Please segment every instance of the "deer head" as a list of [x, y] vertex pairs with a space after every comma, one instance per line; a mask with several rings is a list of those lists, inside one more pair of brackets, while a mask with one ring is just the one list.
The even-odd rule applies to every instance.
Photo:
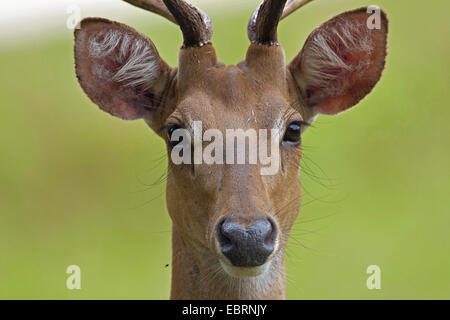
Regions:
[[[173, 249], [172, 298], [285, 298], [285, 276], [284, 253], [291, 229], [301, 206], [301, 191], [300, 170], [302, 133], [318, 114], [335, 115], [354, 106], [371, 91], [380, 78], [385, 64], [388, 22], [384, 12], [380, 14], [380, 28], [369, 29], [367, 7], [338, 15], [312, 31], [300, 53], [287, 65], [284, 52], [277, 40], [277, 25], [280, 20], [309, 1], [266, 0], [254, 12], [248, 25], [248, 35], [251, 42], [244, 61], [236, 65], [226, 66], [218, 61], [211, 41], [212, 23], [205, 13], [181, 0], [127, 0], [132, 4], [157, 13], [178, 24], [184, 36], [184, 42], [179, 54], [178, 68], [170, 67], [160, 56], [151, 40], [128, 26], [98, 18], [84, 19], [75, 34], [75, 51], [76, 73], [82, 88], [95, 104], [112, 115], [127, 120], [142, 119], [166, 142], [169, 155], [178, 142], [171, 137], [181, 128], [193, 132], [195, 121], [202, 121], [202, 131], [213, 128], [221, 132], [231, 129], [254, 130], [269, 129], [275, 132], [279, 169], [272, 175], [261, 175], [262, 164], [195, 163], [178, 165], [169, 160], [167, 183], [167, 207], [173, 223]], [[208, 144], [203, 140], [200, 147]]]

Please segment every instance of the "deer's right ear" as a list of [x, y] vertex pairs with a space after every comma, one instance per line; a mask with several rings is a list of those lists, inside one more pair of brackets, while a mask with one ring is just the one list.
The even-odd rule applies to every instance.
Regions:
[[152, 41], [131, 28], [121, 24], [98, 18], [88, 18], [81, 21], [80, 28], [75, 31], [75, 58], [76, 72], [80, 85], [91, 100], [103, 110], [114, 116], [127, 120], [151, 117], [153, 112], [157, 110], [161, 103], [161, 99], [169, 86], [171, 69], [160, 57]]

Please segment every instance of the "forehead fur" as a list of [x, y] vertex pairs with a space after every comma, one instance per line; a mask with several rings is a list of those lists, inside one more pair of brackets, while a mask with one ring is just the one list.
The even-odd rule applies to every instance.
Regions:
[[272, 128], [283, 118], [295, 113], [289, 102], [289, 98], [278, 88], [265, 87], [249, 74], [245, 74], [241, 69], [235, 66], [227, 66], [214, 71], [210, 73], [204, 87], [192, 89], [178, 102], [178, 106], [172, 116], [187, 124], [197, 121], [202, 121], [205, 129], [212, 128], [244, 128]]

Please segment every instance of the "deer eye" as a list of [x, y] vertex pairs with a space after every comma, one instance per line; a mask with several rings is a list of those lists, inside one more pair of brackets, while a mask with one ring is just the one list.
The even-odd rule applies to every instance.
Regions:
[[294, 144], [298, 144], [300, 142], [301, 138], [301, 127], [302, 123], [299, 121], [295, 121], [291, 123], [290, 123], [287, 128], [284, 136], [283, 141], [289, 142]]
[[173, 134], [175, 130], [180, 129], [182, 127], [176, 124], [168, 124], [170, 125], [166, 125], [165, 128], [167, 131], [167, 136], [168, 142], [171, 147], [173, 147], [182, 142], [183, 138], [181, 135], [178, 141], [172, 141], [172, 134]]

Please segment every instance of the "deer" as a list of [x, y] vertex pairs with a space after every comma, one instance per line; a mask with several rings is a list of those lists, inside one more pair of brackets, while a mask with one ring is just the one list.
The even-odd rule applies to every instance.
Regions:
[[171, 138], [178, 129], [192, 130], [193, 121], [202, 121], [204, 128], [229, 129], [277, 129], [280, 169], [273, 175], [262, 175], [259, 170], [262, 164], [175, 164], [168, 160], [166, 187], [166, 205], [172, 224], [171, 299], [286, 299], [286, 276], [285, 251], [292, 227], [301, 209], [301, 167], [303, 134], [319, 115], [336, 115], [353, 107], [369, 94], [381, 78], [387, 55], [388, 18], [381, 8], [379, 28], [368, 28], [367, 21], [370, 16], [366, 7], [342, 13], [320, 25], [307, 38], [301, 50], [290, 63], [286, 62], [285, 53], [277, 38], [278, 22], [312, 0], [264, 0], [252, 14], [247, 27], [249, 46], [243, 61], [235, 65], [226, 65], [218, 61], [212, 41], [213, 28], [211, 20], [204, 11], [182, 0], [124, 0], [130, 4], [162, 16], [178, 25], [183, 35], [183, 42], [178, 55], [178, 67], [171, 67], [160, 56], [153, 42], [146, 36], [126, 25], [101, 18], [84, 18], [74, 34], [75, 70], [80, 86], [93, 103], [112, 116], [125, 120], [143, 120], [166, 144], [168, 153], [179, 143]]

